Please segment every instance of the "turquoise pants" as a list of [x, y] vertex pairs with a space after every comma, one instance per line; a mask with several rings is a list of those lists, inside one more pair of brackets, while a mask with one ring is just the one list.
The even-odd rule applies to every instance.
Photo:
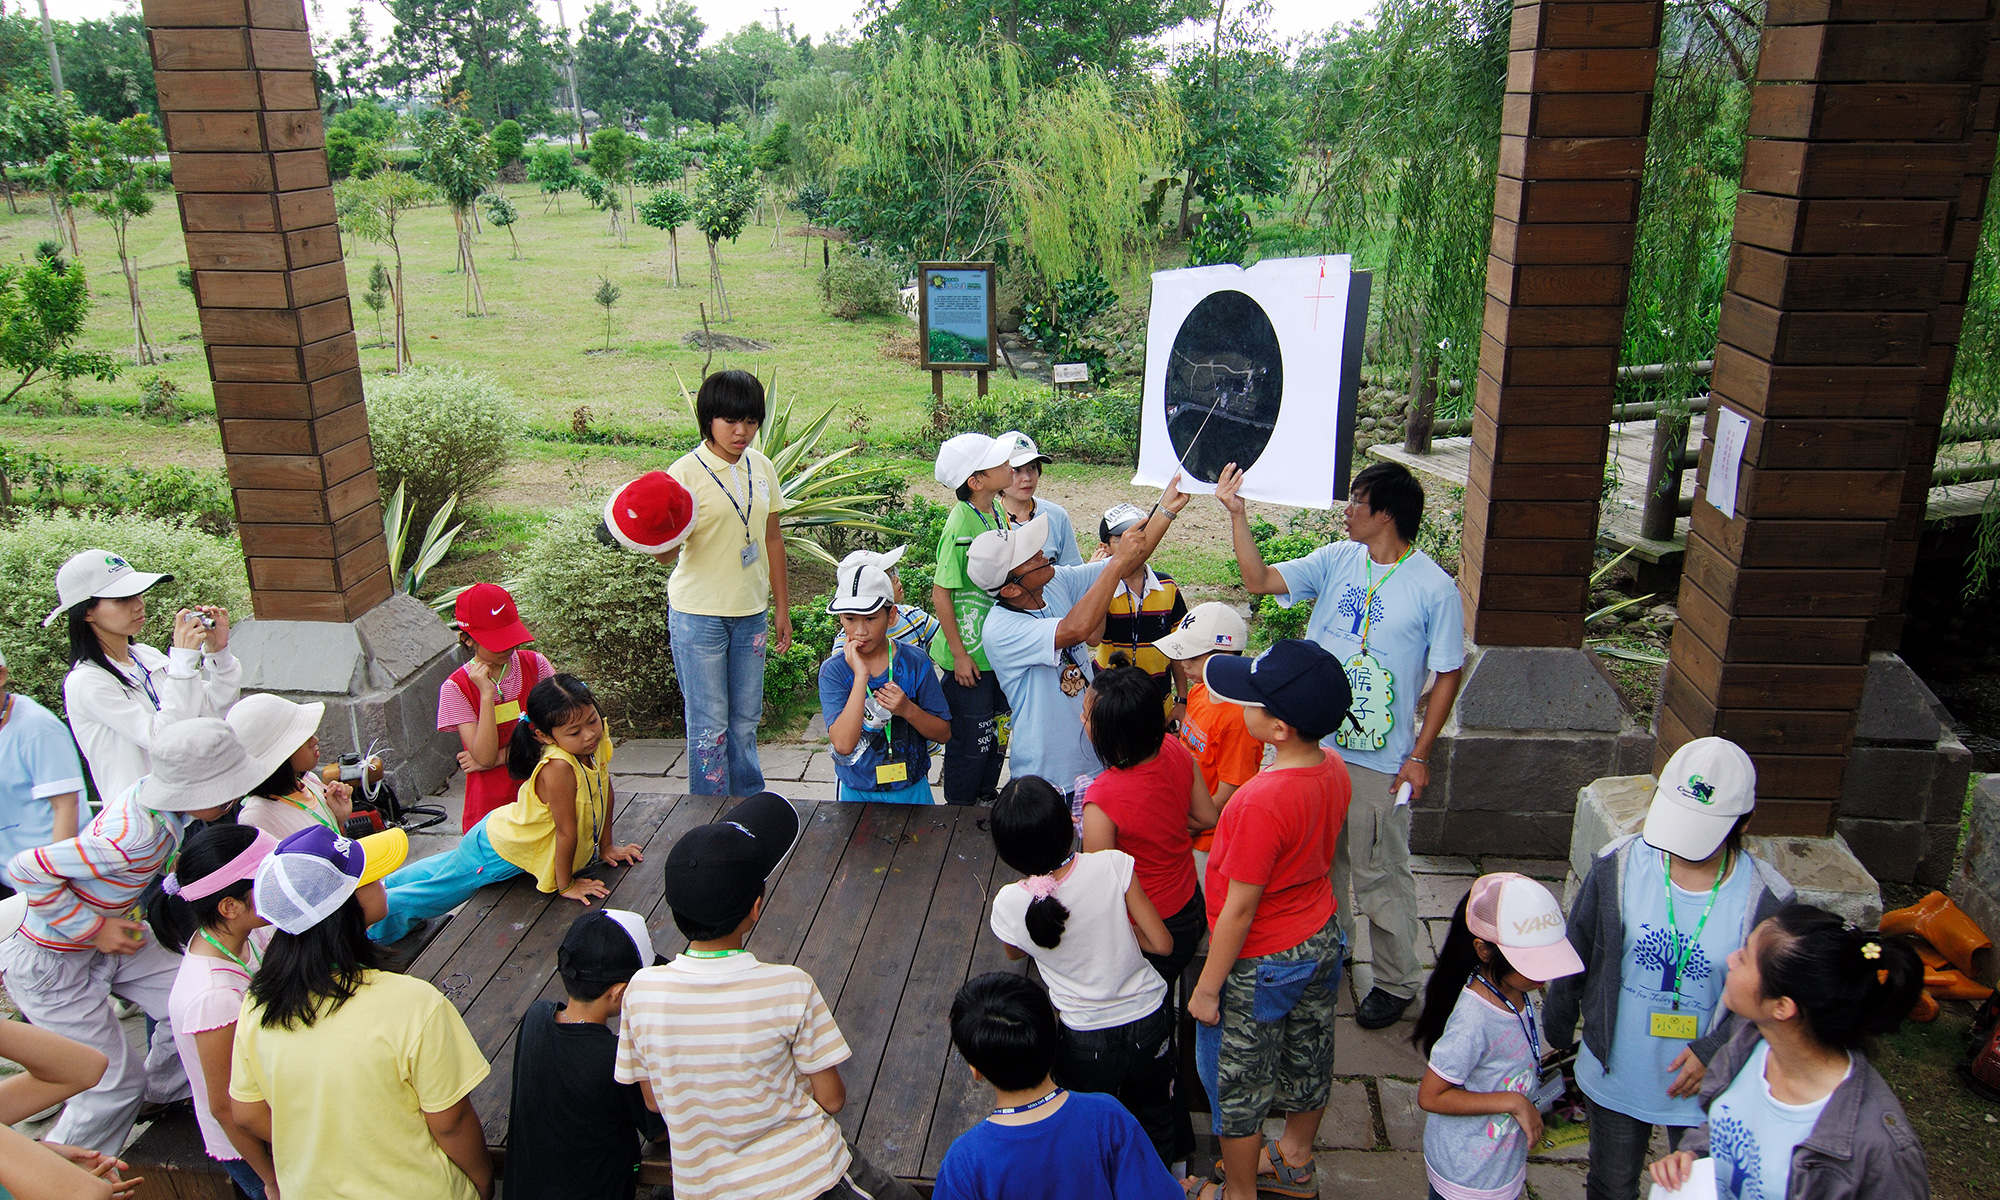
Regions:
[[483, 822], [464, 836], [454, 850], [406, 865], [384, 879], [388, 914], [368, 930], [370, 939], [381, 944], [400, 940], [421, 920], [448, 912], [470, 898], [479, 888], [524, 874], [521, 868], [503, 859], [492, 849]]

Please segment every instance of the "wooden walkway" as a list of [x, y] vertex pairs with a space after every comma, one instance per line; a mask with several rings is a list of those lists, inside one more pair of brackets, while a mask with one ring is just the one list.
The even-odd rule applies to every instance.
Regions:
[[[907, 1180], [931, 1180], [950, 1141], [984, 1117], [991, 1093], [976, 1082], [950, 1047], [948, 1013], [951, 998], [967, 977], [1011, 968], [986, 924], [990, 896], [1016, 877], [994, 854], [984, 809], [796, 801], [804, 826], [800, 842], [769, 884], [765, 912], [746, 945], [765, 961], [794, 963], [813, 974], [854, 1054], [841, 1068], [849, 1100], [837, 1119], [843, 1131], [876, 1164]], [[490, 1146], [503, 1147], [508, 1128], [515, 1029], [523, 1012], [536, 998], [562, 999], [555, 954], [565, 931], [582, 909], [574, 902], [536, 892], [532, 878], [522, 877], [478, 892], [414, 962], [409, 973], [430, 980], [453, 1000], [492, 1066], [492, 1074], [472, 1095]], [[662, 897], [662, 865], [674, 840], [729, 807], [723, 798], [621, 792], [617, 836], [644, 845], [645, 862], [599, 873], [613, 887], [606, 904], [644, 915], [658, 952], [669, 957], [685, 947]], [[648, 1162], [641, 1169], [641, 1183], [670, 1183], [666, 1162]]]

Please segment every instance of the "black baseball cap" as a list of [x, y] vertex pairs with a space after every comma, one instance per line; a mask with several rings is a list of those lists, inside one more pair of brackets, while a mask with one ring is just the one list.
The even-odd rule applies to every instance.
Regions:
[[605, 987], [629, 981], [638, 970], [663, 961], [652, 947], [650, 935], [640, 914], [627, 910], [605, 909], [582, 914], [572, 922], [558, 950], [558, 970], [566, 980]]
[[1316, 642], [1294, 639], [1277, 642], [1251, 659], [1221, 655], [1211, 656], [1204, 665], [1203, 679], [1213, 695], [1236, 704], [1262, 707], [1309, 739], [1318, 740], [1330, 735], [1345, 720], [1352, 720], [1352, 697], [1346, 672], [1336, 658]]
[[802, 828], [797, 812], [786, 798], [767, 791], [745, 799], [718, 821], [694, 828], [677, 840], [667, 854], [664, 872], [664, 897], [676, 915], [700, 924], [717, 925], [741, 916], [756, 899], [769, 875], [791, 850]]

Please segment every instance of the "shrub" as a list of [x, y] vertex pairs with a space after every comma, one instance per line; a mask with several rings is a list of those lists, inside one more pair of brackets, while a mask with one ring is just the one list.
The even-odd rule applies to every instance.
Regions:
[[1135, 385], [1101, 389], [1094, 392], [1055, 394], [1040, 388], [996, 386], [986, 397], [965, 397], [947, 401], [943, 409], [933, 413], [934, 429], [948, 433], [974, 431], [995, 434], [1014, 429], [1029, 434], [1043, 450], [1064, 460], [1121, 465], [1136, 465], [1140, 418], [1139, 393]]
[[181, 517], [214, 533], [227, 533], [234, 523], [233, 500], [225, 473], [219, 469], [107, 467], [69, 462], [37, 451], [0, 446], [0, 476], [7, 484], [0, 492], [10, 503], [24, 503], [47, 514], [74, 509], [92, 509], [105, 516]]
[[516, 120], [508, 119], [497, 123], [491, 132], [490, 143], [498, 166], [503, 167], [523, 156], [525, 144], [521, 125]]
[[[1261, 516], [1252, 517], [1250, 524], [1253, 539], [1266, 563], [1277, 563], [1303, 557], [1327, 543], [1330, 539], [1325, 519], [1331, 515], [1303, 509], [1289, 520], [1287, 529], [1283, 531]], [[1287, 608], [1280, 607], [1275, 597], [1260, 595], [1251, 597], [1252, 646], [1260, 648], [1281, 640], [1303, 638], [1313, 609], [1312, 601], [1302, 602]], [[1237, 581], [1241, 580], [1240, 569], [1232, 557], [1226, 565], [1226, 572]]]
[[844, 246], [823, 272], [823, 284], [832, 315], [851, 321], [869, 315], [890, 315], [900, 311], [898, 291], [902, 274], [885, 259], [864, 255]]
[[386, 498], [400, 483], [406, 487], [413, 525], [422, 529], [447, 498], [456, 493], [464, 504], [505, 465], [508, 446], [522, 431], [523, 419], [517, 399], [491, 378], [452, 368], [417, 367], [402, 375], [373, 385], [368, 400], [370, 434], [380, 483]]
[[31, 696], [55, 713], [62, 715], [62, 681], [68, 669], [64, 624], [44, 630], [40, 622], [56, 604], [55, 574], [65, 560], [85, 548], [102, 548], [127, 558], [139, 570], [170, 573], [176, 577], [148, 592], [147, 621], [141, 640], [159, 648], [168, 644], [175, 610], [197, 603], [224, 605], [236, 620], [249, 616], [247, 580], [239, 540], [207, 533], [183, 519], [126, 515], [57, 513], [24, 515], [12, 525], [0, 527], [0, 576], [11, 584], [0, 592], [0, 651], [5, 653], [12, 689]]

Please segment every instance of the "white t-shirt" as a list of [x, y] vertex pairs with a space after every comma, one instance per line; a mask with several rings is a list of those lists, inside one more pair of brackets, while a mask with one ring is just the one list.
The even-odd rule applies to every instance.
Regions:
[[1783, 1200], [1787, 1196], [1794, 1148], [1809, 1137], [1833, 1092], [1809, 1104], [1793, 1105], [1777, 1101], [1766, 1078], [1769, 1044], [1760, 1042], [1740, 1071], [1712, 1103], [1708, 1113], [1710, 1154], [1715, 1160], [1717, 1192], [1742, 1200]]
[[176, 647], [164, 654], [148, 645], [133, 643], [130, 649], [135, 666], [121, 680], [90, 661], [73, 666], [64, 681], [65, 714], [101, 799], [117, 796], [150, 772], [150, 749], [154, 738], [172, 723], [199, 717], [223, 717], [238, 698], [243, 666], [228, 649], [210, 656], [197, 649]]
[[995, 898], [989, 925], [998, 938], [1034, 957], [1064, 1025], [1077, 1030], [1107, 1029], [1145, 1018], [1158, 1009], [1166, 994], [1166, 983], [1142, 955], [1124, 898], [1133, 881], [1134, 859], [1118, 849], [1076, 854], [1071, 870], [1059, 881], [1055, 896], [1070, 912], [1059, 945], [1049, 949], [1036, 944], [1026, 928], [1026, 914], [1032, 899], [1020, 882], [1004, 886]]

